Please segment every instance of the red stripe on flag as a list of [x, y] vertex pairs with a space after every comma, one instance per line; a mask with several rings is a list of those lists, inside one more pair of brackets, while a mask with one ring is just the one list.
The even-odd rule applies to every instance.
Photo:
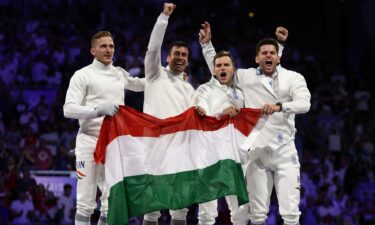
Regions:
[[235, 128], [247, 137], [260, 118], [260, 109], [241, 109], [240, 113], [235, 118], [229, 118], [227, 115], [219, 119], [214, 117], [204, 116], [206, 117], [199, 116], [194, 107], [189, 108], [188, 110], [177, 116], [164, 119], [160, 119], [138, 111], [128, 106], [121, 106], [118, 113], [112, 117], [105, 117], [101, 129], [94, 156], [97, 163], [104, 163], [105, 159], [105, 151], [108, 144], [114, 139], [119, 136], [126, 135], [130, 135], [136, 137], [158, 137], [161, 135], [169, 134], [189, 130], [214, 131], [233, 123]]

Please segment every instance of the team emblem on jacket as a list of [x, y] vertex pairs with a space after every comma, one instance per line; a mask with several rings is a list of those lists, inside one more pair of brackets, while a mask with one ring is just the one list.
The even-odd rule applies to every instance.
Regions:
[[238, 94], [235, 88], [233, 87], [231, 88], [232, 96], [235, 100], [238, 100], [239, 98]]
[[76, 164], [76, 172], [78, 179], [81, 179], [85, 177], [86, 175], [81, 171], [80, 170], [80, 169], [84, 169], [85, 167], [85, 161], [77, 161]]
[[283, 133], [282, 132], [278, 132], [277, 135], [277, 139], [278, 143], [282, 143], [284, 138], [283, 135]]
[[76, 172], [78, 180], [79, 179], [83, 179], [86, 175], [77, 169]]

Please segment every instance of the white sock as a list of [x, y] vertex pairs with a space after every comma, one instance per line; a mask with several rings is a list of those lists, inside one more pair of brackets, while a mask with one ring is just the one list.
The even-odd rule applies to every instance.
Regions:
[[98, 221], [97, 225], [107, 225], [107, 218], [103, 216], [100, 216], [99, 220]]
[[90, 217], [83, 216], [77, 213], [76, 212], [75, 219], [75, 225], [91, 225], [90, 221]]

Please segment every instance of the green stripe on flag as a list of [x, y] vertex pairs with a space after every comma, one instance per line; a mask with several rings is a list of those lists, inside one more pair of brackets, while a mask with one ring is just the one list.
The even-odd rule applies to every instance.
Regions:
[[116, 225], [127, 224], [130, 217], [142, 215], [148, 212], [157, 211], [163, 209], [179, 209], [187, 207], [195, 203], [200, 203], [210, 201], [228, 195], [237, 195], [238, 201], [240, 205], [244, 204], [248, 201], [248, 197], [241, 164], [228, 159], [219, 161], [207, 168], [173, 174], [153, 176], [155, 175], [141, 175], [129, 177], [125, 177], [123, 181], [116, 184], [110, 189], [109, 204], [108, 221], [110, 225]]

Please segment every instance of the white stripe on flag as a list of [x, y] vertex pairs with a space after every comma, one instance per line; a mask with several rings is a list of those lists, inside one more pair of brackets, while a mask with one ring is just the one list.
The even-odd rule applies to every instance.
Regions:
[[133, 137], [129, 135], [120, 136], [112, 141], [107, 147], [106, 161], [111, 163], [105, 163], [106, 171], [106, 182], [110, 187], [119, 182], [125, 177], [148, 174], [153, 175], [162, 175], [188, 171], [205, 168], [214, 164], [220, 160], [231, 159], [240, 164], [240, 156], [238, 150], [237, 143], [242, 143], [246, 138], [243, 134], [234, 129], [233, 125], [231, 124], [223, 128], [215, 131], [202, 131], [192, 130], [163, 135], [158, 138], [152, 137]]

